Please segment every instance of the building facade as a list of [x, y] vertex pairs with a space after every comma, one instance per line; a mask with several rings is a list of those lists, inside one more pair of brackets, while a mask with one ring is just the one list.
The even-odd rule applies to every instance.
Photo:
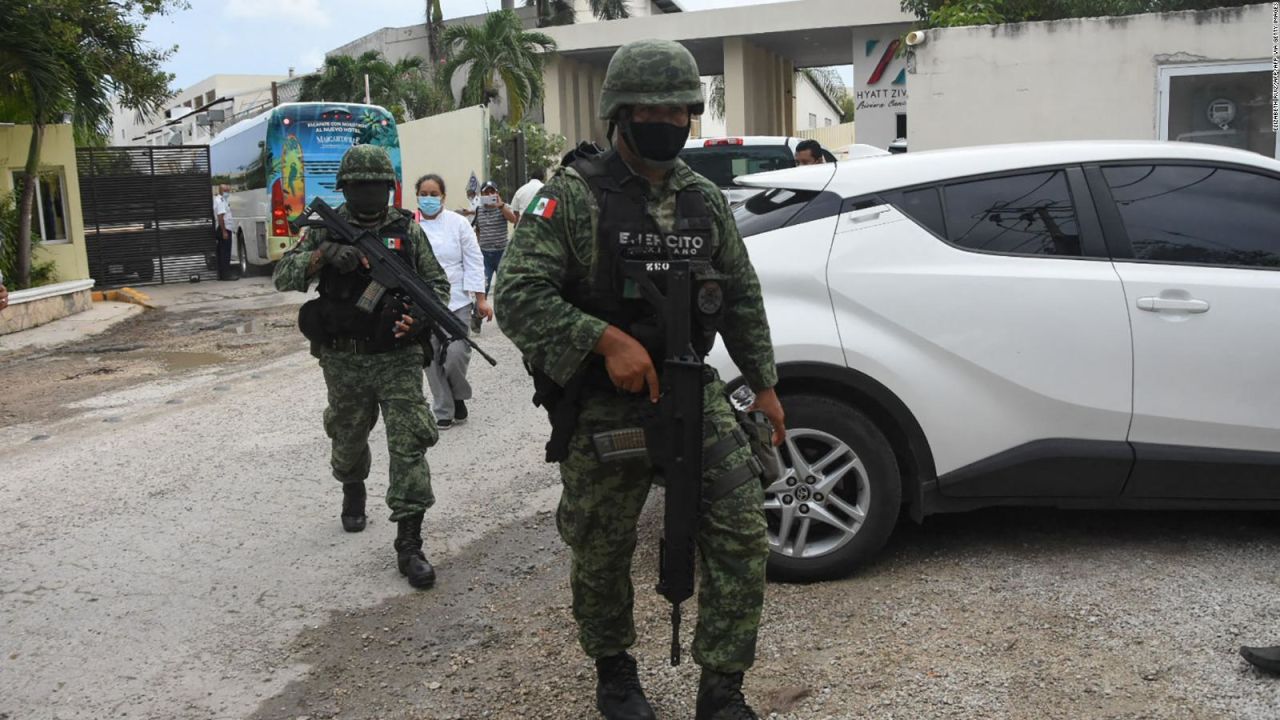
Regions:
[[153, 117], [115, 105], [113, 112], [111, 142], [113, 146], [208, 144], [216, 133], [238, 119], [272, 106], [272, 84], [290, 79], [290, 75], [213, 75], [177, 93], [167, 102], [163, 113]]

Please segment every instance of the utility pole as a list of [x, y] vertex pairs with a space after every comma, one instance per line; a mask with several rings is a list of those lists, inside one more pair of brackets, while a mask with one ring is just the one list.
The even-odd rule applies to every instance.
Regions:
[[364, 100], [365, 104], [371, 104], [370, 91], [370, 86], [369, 77], [367, 73], [364, 76], [365, 91], [365, 95]]

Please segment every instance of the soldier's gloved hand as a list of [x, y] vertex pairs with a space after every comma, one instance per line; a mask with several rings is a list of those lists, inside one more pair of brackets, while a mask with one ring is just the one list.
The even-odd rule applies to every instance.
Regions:
[[350, 272], [360, 265], [361, 256], [358, 250], [351, 245], [330, 241], [323, 241], [319, 248], [325, 263], [329, 264], [342, 273]]

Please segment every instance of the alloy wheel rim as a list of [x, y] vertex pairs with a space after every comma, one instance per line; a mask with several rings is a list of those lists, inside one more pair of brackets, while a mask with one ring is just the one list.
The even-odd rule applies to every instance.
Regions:
[[786, 441], [781, 449], [785, 471], [782, 477], [766, 489], [764, 507], [768, 521], [768, 538], [771, 551], [790, 558], [813, 559], [835, 552], [851, 541], [866, 521], [871, 496], [866, 467], [855, 451], [839, 438], [819, 430], [802, 428], [788, 430]]

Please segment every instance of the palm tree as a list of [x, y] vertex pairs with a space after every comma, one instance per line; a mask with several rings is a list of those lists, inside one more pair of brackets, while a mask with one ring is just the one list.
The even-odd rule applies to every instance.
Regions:
[[299, 101], [363, 102], [365, 97], [365, 77], [369, 82], [369, 102], [386, 107], [400, 122], [439, 113], [449, 109], [450, 95], [441, 88], [421, 57], [408, 57], [389, 64], [379, 51], [368, 51], [357, 57], [343, 56], [328, 56], [321, 72], [303, 78]]
[[17, 268], [16, 287], [25, 287], [30, 283], [33, 215], [41, 147], [46, 127], [70, 115], [79, 141], [90, 141], [109, 132], [113, 95], [123, 107], [154, 114], [171, 94], [167, 86], [172, 77], [159, 68], [170, 53], [151, 49], [142, 38], [145, 19], [170, 9], [168, 0], [140, 3], [111, 0], [69, 0], [57, 3], [36, 3], [0, 0], [0, 91], [0, 121], [29, 123], [32, 127], [31, 142], [20, 181], [22, 187], [16, 252]]
[[449, 84], [457, 71], [467, 66], [467, 79], [462, 91], [461, 104], [487, 104], [498, 95], [497, 82], [502, 81], [507, 93], [508, 121], [517, 125], [528, 108], [541, 98], [544, 86], [542, 71], [544, 54], [555, 49], [554, 39], [540, 32], [525, 31], [518, 16], [512, 11], [504, 10], [489, 14], [481, 26], [453, 25], [446, 28], [442, 36], [449, 55], [442, 71], [442, 80]]
[[537, 23], [538, 27], [560, 26], [574, 24], [576, 20], [576, 12], [573, 5], [572, 0], [525, 0], [526, 6], [536, 8]]
[[444, 22], [441, 4], [441, 0], [427, 0], [427, 6], [426, 10], [428, 34], [429, 55], [433, 72], [441, 66], [445, 59], [445, 54], [441, 36], [444, 26]]
[[626, 0], [589, 0], [589, 5], [592, 13], [598, 20], [605, 21], [630, 18], [631, 14]]

